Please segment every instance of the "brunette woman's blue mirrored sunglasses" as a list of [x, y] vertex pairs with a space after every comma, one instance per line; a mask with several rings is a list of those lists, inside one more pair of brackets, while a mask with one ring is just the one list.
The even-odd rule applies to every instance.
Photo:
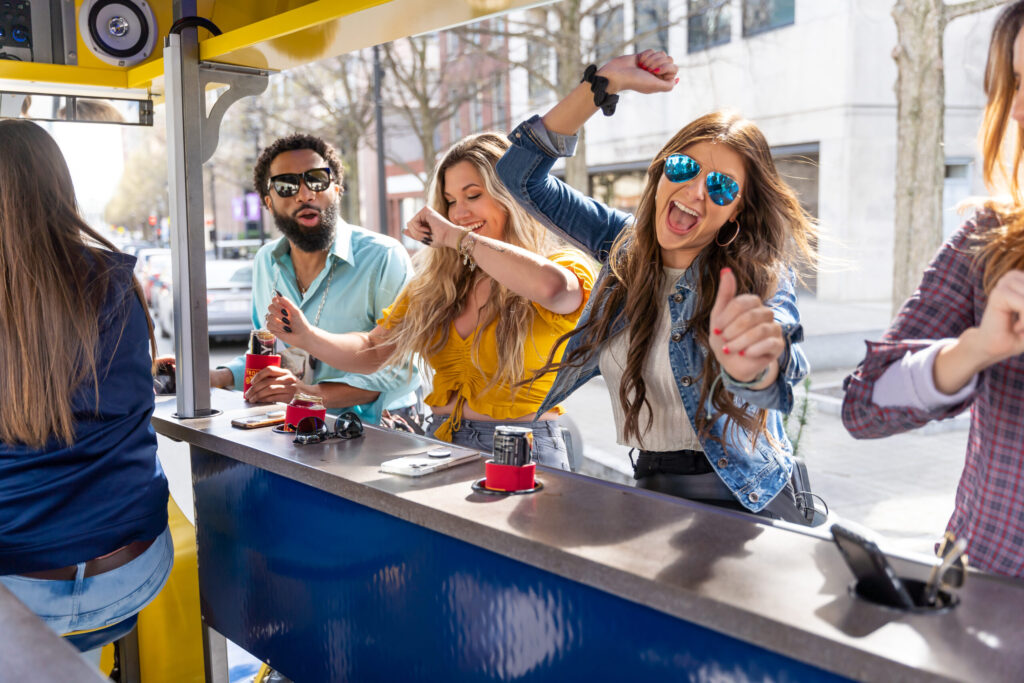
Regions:
[[[707, 173], [706, 185], [709, 198], [717, 205], [726, 206], [733, 202], [739, 194], [739, 184], [732, 177], [716, 171]], [[697, 161], [685, 154], [673, 154], [666, 159], [664, 172], [667, 179], [672, 182], [683, 183], [691, 180], [698, 176], [701, 171], [701, 166]]]
[[285, 198], [293, 196], [298, 193], [300, 181], [304, 181], [311, 192], [324, 192], [331, 184], [331, 168], [314, 168], [301, 173], [292, 173], [276, 175], [270, 178], [269, 182], [279, 196]]

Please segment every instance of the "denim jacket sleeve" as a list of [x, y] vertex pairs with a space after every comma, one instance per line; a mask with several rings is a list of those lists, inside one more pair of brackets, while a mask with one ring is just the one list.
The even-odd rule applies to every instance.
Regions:
[[803, 332], [797, 307], [794, 283], [795, 276], [791, 268], [780, 277], [779, 286], [774, 296], [766, 304], [772, 309], [775, 321], [781, 325], [786, 347], [779, 358], [779, 375], [774, 383], [762, 389], [756, 390], [736, 386], [729, 381], [727, 377], [723, 377], [724, 386], [740, 400], [763, 409], [773, 409], [788, 414], [792, 409], [794, 401], [793, 386], [802, 381], [809, 371], [809, 363], [799, 343], [803, 341]]
[[559, 156], [571, 156], [575, 143], [575, 137], [552, 134], [544, 128], [539, 116], [535, 116], [515, 128], [509, 136], [512, 145], [497, 165], [498, 175], [515, 199], [547, 228], [590, 254], [600, 261], [605, 262], [614, 239], [633, 219], [630, 214], [614, 209], [573, 189], [562, 181], [550, 175], [550, 171]]

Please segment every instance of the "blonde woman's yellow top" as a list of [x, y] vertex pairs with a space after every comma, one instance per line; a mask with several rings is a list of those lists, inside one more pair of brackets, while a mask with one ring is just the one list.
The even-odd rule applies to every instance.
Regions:
[[[447, 342], [440, 351], [426, 358], [434, 372], [432, 390], [424, 401], [431, 406], [446, 406], [455, 396], [456, 404], [452, 413], [436, 432], [438, 438], [449, 441], [460, 427], [463, 406], [468, 405], [472, 410], [499, 420], [520, 418], [536, 412], [554, 381], [555, 373], [549, 373], [531, 383], [519, 387], [515, 393], [508, 382], [487, 387], [498, 368], [498, 347], [496, 337], [496, 320], [482, 328], [477, 328], [466, 338], [460, 337], [452, 323]], [[546, 362], [551, 349], [559, 337], [574, 329], [588, 299], [595, 280], [595, 274], [585, 256], [576, 250], [564, 250], [552, 254], [549, 259], [573, 272], [579, 280], [583, 293], [581, 305], [569, 315], [556, 314], [533, 302], [535, 313], [532, 330], [524, 354], [524, 379], [529, 377]], [[400, 295], [393, 305], [384, 311], [378, 324], [390, 330], [399, 323], [408, 307], [408, 298]], [[478, 357], [473, 358], [473, 348], [478, 336], [480, 340]], [[553, 360], [561, 360], [561, 348]], [[560, 414], [565, 411], [559, 406], [555, 410]]]

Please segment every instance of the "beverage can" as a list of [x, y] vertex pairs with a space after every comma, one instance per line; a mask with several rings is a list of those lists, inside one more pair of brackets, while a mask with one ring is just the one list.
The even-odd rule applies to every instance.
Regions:
[[256, 329], [251, 332], [249, 352], [255, 355], [274, 355], [274, 350], [276, 338], [270, 331], [263, 329]]
[[497, 464], [520, 466], [528, 465], [532, 460], [532, 445], [533, 437], [532, 430], [528, 428], [508, 425], [502, 425], [495, 428], [493, 440], [493, 461]]

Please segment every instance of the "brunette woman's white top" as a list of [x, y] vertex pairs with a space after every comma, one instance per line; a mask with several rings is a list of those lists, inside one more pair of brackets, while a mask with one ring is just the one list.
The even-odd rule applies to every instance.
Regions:
[[625, 413], [619, 399], [619, 391], [625, 367], [630, 337], [628, 328], [611, 339], [599, 353], [599, 368], [605, 379], [611, 399], [618, 443], [627, 447], [650, 451], [672, 451], [686, 449], [704, 451], [685, 411], [669, 360], [669, 342], [672, 328], [669, 301], [676, 291], [675, 284], [686, 270], [664, 267], [665, 279], [657, 295], [661, 302], [649, 352], [643, 368], [642, 376], [646, 385], [646, 397], [653, 411], [653, 417], [649, 429], [646, 425], [650, 412], [646, 406], [640, 406], [639, 427], [643, 435], [642, 443], [636, 436], [624, 437]]

